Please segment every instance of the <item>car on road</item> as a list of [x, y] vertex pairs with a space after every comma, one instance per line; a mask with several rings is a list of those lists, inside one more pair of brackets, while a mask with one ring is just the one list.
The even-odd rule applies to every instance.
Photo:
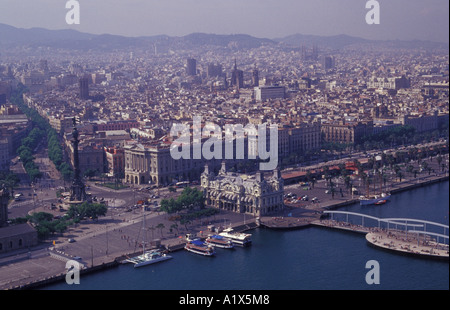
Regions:
[[70, 237], [67, 241], [70, 243], [72, 243], [76, 241], [75, 239], [71, 238]]

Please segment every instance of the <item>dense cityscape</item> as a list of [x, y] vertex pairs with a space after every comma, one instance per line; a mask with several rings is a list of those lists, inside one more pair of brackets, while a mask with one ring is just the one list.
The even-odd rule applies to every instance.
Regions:
[[[449, 65], [448, 46], [424, 42], [356, 41], [339, 45], [324, 42], [258, 39], [250, 36], [193, 34], [179, 38], [162, 36], [133, 41], [120, 37], [93, 36], [84, 41], [0, 45], [0, 289], [15, 289], [64, 279], [66, 260], [78, 260], [87, 268], [110, 265], [141, 251], [136, 247], [163, 248], [171, 252], [190, 244], [189, 235], [195, 233], [205, 237], [206, 231], [216, 232], [228, 225], [250, 231], [261, 225], [270, 228], [302, 227], [324, 218], [324, 211], [368, 199], [370, 195], [395, 191], [422, 183], [448, 181], [449, 165]], [[264, 172], [259, 164], [265, 161], [258, 143], [275, 139], [246, 131], [241, 145], [236, 133], [231, 132], [232, 156], [227, 157], [227, 125], [241, 125], [246, 128], [264, 125], [277, 127], [276, 168]], [[181, 134], [172, 130], [175, 124], [186, 125], [190, 158], [175, 159], [172, 152]], [[32, 259], [40, 267], [14, 277], [14, 270], [26, 269]], [[143, 225], [149, 240], [144, 245], [139, 238]], [[204, 151], [201, 157], [195, 158], [195, 145]], [[195, 117], [201, 118], [200, 130], [195, 123]], [[218, 156], [207, 157], [205, 149]], [[448, 261], [448, 228], [446, 255]], [[241, 149], [243, 157], [236, 156]]]

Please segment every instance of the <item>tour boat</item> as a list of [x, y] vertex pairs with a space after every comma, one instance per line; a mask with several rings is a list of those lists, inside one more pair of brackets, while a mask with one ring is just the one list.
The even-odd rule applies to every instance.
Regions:
[[221, 248], [230, 249], [234, 247], [232, 240], [229, 239], [219, 235], [214, 235], [210, 236], [204, 241], [208, 244], [212, 245], [212, 246]]
[[235, 232], [232, 228], [228, 228], [223, 231], [224, 232], [219, 233], [220, 236], [230, 239], [233, 243], [234, 244], [242, 246], [246, 246], [250, 245], [252, 241], [251, 238], [252, 235], [250, 234]]
[[171, 259], [172, 257], [164, 253], [154, 250], [156, 251], [149, 251], [142, 254], [138, 256], [125, 260], [125, 262], [128, 262], [133, 263], [135, 268], [136, 268], [148, 265], [167, 260]]
[[368, 196], [361, 196], [360, 199], [360, 205], [371, 205], [379, 203], [381, 201], [385, 200], [385, 201], [389, 200], [391, 196], [390, 194], [382, 193], [381, 195], [377, 195], [366, 197]]
[[207, 256], [211, 256], [215, 255], [215, 251], [213, 247], [207, 244], [200, 240], [191, 240], [193, 241], [189, 241], [185, 246], [185, 250], [201, 255]]

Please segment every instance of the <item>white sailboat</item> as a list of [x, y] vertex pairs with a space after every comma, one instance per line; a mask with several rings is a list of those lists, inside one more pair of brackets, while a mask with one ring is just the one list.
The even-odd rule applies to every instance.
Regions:
[[[163, 261], [168, 260], [172, 258], [172, 256], [166, 254], [158, 250], [151, 250], [146, 252], [145, 249], [146, 242], [145, 239], [145, 232], [142, 244], [143, 250], [142, 254], [135, 257], [126, 259], [124, 262], [132, 263], [134, 264], [134, 268], [136, 268], [152, 264]], [[145, 211], [143, 208], [143, 225], [142, 229], [145, 230]]]

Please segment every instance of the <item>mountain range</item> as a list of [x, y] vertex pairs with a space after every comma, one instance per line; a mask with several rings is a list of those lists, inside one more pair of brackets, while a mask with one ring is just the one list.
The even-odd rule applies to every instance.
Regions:
[[105, 34], [100, 35], [85, 33], [70, 29], [60, 30], [51, 30], [40, 28], [23, 29], [0, 23], [0, 48], [17, 47], [15, 46], [65, 48], [74, 50], [103, 49], [108, 50], [135, 47], [149, 47], [157, 43], [173, 48], [179, 47], [186, 48], [196, 46], [207, 45], [227, 47], [231, 46], [239, 48], [255, 48], [264, 45], [276, 45], [280, 44], [284, 47], [298, 48], [302, 46], [310, 46], [315, 44], [323, 48], [340, 49], [350, 45], [375, 43], [379, 46], [383, 44], [391, 47], [412, 48], [416, 47], [448, 49], [450, 44], [426, 41], [403, 41], [399, 40], [389, 41], [376, 41], [345, 35], [323, 36], [296, 34], [280, 38], [271, 39], [259, 38], [244, 34], [236, 34], [224, 35], [200, 33], [195, 33], [179, 37], [173, 37], [165, 35], [133, 37]]

